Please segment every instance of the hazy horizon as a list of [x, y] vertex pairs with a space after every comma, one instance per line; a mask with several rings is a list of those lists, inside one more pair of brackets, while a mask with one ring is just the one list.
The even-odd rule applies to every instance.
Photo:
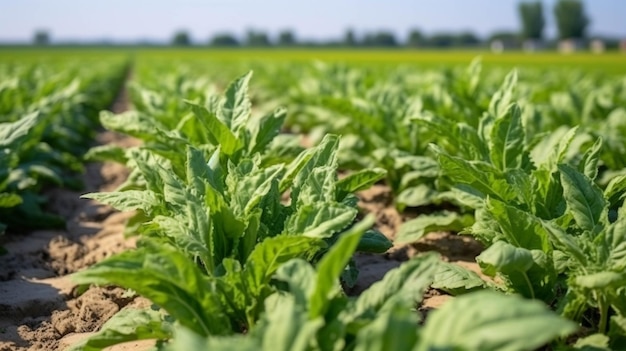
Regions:
[[[176, 30], [185, 30], [189, 32], [194, 42], [201, 43], [218, 33], [231, 33], [241, 38], [248, 29], [265, 31], [274, 39], [281, 30], [288, 29], [293, 30], [298, 40], [329, 40], [342, 38], [347, 28], [352, 28], [358, 36], [371, 31], [386, 30], [393, 32], [399, 40], [404, 40], [411, 29], [418, 29], [425, 33], [470, 31], [483, 38], [496, 31], [518, 31], [520, 26], [517, 11], [518, 0], [402, 0], [378, 1], [374, 0], [306, 1], [296, 5], [286, 0], [267, 0], [261, 3], [248, 0], [188, 0], [172, 1], [164, 0], [136, 0], [132, 2], [117, 0], [93, 3], [75, 0], [22, 0], [18, 2], [0, 2], [0, 42], [30, 42], [36, 30], [47, 30], [53, 42], [85, 42], [110, 41], [116, 43], [151, 41], [156, 43], [169, 41]], [[614, 0], [584, 0], [587, 15], [592, 19], [587, 33], [591, 36], [597, 35], [617, 37], [626, 37], [626, 1], [618, 2]], [[544, 12], [546, 19], [545, 37], [550, 38], [555, 36], [552, 10], [555, 0], [544, 1]]]

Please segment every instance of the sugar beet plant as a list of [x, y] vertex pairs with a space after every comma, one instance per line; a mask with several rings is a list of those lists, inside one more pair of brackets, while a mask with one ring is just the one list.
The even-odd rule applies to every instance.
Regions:
[[[484, 293], [457, 300], [458, 307], [473, 305], [472, 315], [494, 301], [510, 307], [508, 314], [498, 307], [482, 318], [480, 326], [471, 319], [450, 325], [455, 306], [436, 312], [422, 331], [417, 331], [418, 315], [412, 310], [431, 281], [439, 261], [432, 255], [421, 256], [404, 264], [358, 298], [348, 298], [342, 291], [340, 283], [349, 284], [356, 274], [349, 264], [354, 251], [383, 252], [391, 246], [387, 239], [370, 228], [374, 221], [369, 217], [356, 225], [356, 199], [353, 192], [367, 187], [385, 175], [376, 169], [356, 172], [341, 180], [337, 179], [337, 136], [327, 135], [318, 146], [305, 150], [288, 163], [265, 162], [265, 148], [278, 133], [280, 124], [264, 118], [253, 120], [246, 93], [249, 74], [232, 83], [223, 98], [207, 105], [189, 104], [192, 112], [186, 123], [195, 123], [192, 137], [185, 130], [147, 129], [132, 118], [122, 128], [146, 140], [144, 146], [124, 152], [99, 149], [93, 155], [115, 157], [135, 168], [134, 179], [117, 192], [87, 195], [122, 210], [138, 210], [134, 227], [141, 235], [137, 249], [116, 255], [74, 276], [79, 283], [115, 284], [129, 288], [150, 299], [158, 308], [150, 310], [124, 310], [108, 322], [99, 333], [75, 347], [84, 350], [98, 350], [115, 343], [140, 339], [158, 339], [158, 349], [265, 349], [278, 347], [285, 350], [383, 350], [392, 347], [409, 350], [428, 350], [437, 347], [460, 348], [470, 350], [529, 350], [575, 330], [573, 324], [557, 317], [540, 304], [506, 296]], [[494, 321], [509, 323], [506, 333], [492, 333], [487, 330]], [[542, 321], [520, 334], [517, 323], [538, 318]], [[451, 339], [437, 332], [443, 327], [458, 333]], [[185, 152], [173, 153], [161, 145], [175, 146]], [[484, 337], [470, 337], [477, 330], [486, 333]], [[110, 121], [112, 116], [104, 114], [103, 121]]]
[[[552, 306], [562, 315], [586, 326], [590, 333], [598, 333], [580, 341], [580, 345], [584, 344], [604, 348], [621, 346], [626, 338], [625, 319], [626, 245], [624, 225], [626, 211], [623, 206], [626, 184], [624, 176], [614, 177], [603, 191], [596, 183], [602, 152], [602, 138], [590, 143], [580, 157], [568, 158], [577, 135], [577, 127], [564, 134], [552, 133], [530, 143], [524, 127], [522, 109], [509, 101], [515, 82], [515, 76], [510, 74], [502, 90], [493, 97], [489, 113], [482, 116], [477, 129], [432, 117], [418, 121], [443, 135], [451, 135], [444, 147], [431, 146], [443, 175], [442, 182], [448, 183], [457, 195], [455, 200], [467, 208], [475, 210], [475, 223], [467, 226], [466, 233], [474, 236], [488, 248], [476, 258], [484, 274], [497, 278], [497, 283], [484, 281], [472, 273], [451, 265], [442, 265], [433, 286], [455, 293], [480, 289], [494, 289], [518, 293], [528, 298], [539, 299]], [[399, 241], [415, 241], [429, 230], [457, 223], [459, 214], [440, 214], [424, 217], [405, 223], [399, 234]], [[555, 145], [547, 151], [544, 145]]]
[[66, 62], [42, 65], [0, 63], [0, 152], [0, 234], [4, 231], [7, 225], [15, 230], [22, 229], [64, 227], [64, 220], [44, 211], [45, 198], [41, 194], [42, 190], [51, 185], [79, 189], [82, 185], [77, 176], [83, 169], [82, 156], [90, 146], [99, 111], [110, 106], [126, 72], [126, 61], [109, 59], [94, 65], [85, 71], [85, 66], [69, 69]]

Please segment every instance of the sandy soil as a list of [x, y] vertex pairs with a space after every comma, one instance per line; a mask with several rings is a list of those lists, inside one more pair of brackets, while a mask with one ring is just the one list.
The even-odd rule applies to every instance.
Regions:
[[[96, 331], [109, 318], [122, 308], [146, 303], [140, 299], [125, 297], [123, 289], [112, 287], [92, 288], [80, 296], [75, 293], [75, 286], [67, 275], [133, 246], [133, 240], [125, 240], [122, 233], [130, 213], [119, 213], [92, 200], [80, 199], [80, 193], [62, 189], [52, 189], [45, 194], [49, 201], [49, 208], [67, 220], [66, 231], [45, 230], [28, 233], [15, 233], [5, 236], [3, 245], [9, 253], [0, 257], [0, 351], [11, 350], [62, 350], [89, 333]], [[86, 187], [83, 193], [98, 191], [111, 191], [125, 180], [128, 172], [122, 165], [111, 163], [88, 164], [83, 179]], [[96, 145], [113, 143], [126, 147], [136, 145], [138, 141], [103, 130], [98, 136]], [[122, 112], [128, 108], [128, 97], [124, 91], [113, 106], [113, 112]]]
[[[116, 253], [134, 246], [134, 241], [124, 239], [123, 232], [126, 221], [132, 214], [118, 212], [91, 200], [79, 199], [81, 194], [61, 189], [54, 189], [47, 194], [50, 199], [50, 207], [67, 219], [67, 229], [63, 231], [38, 231], [21, 235], [9, 235], [3, 246], [10, 252], [0, 258], [0, 351], [16, 351], [63, 350], [98, 330], [104, 322], [121, 309], [145, 306], [148, 302], [144, 299], [126, 296], [123, 289], [114, 287], [93, 287], [79, 297], [67, 275], [77, 271]], [[357, 254], [355, 258], [360, 274], [355, 287], [348, 292], [356, 295], [382, 278], [385, 273], [420, 252], [436, 250], [444, 259], [478, 271], [474, 258], [482, 250], [481, 246], [469, 238], [445, 233], [431, 233], [417, 243], [394, 247], [383, 255]], [[376, 228], [393, 240], [400, 225], [407, 219], [394, 208], [390, 189], [383, 185], [376, 185], [369, 190], [358, 193], [363, 214], [372, 212], [377, 218]], [[112, 163], [88, 164], [84, 180], [87, 187], [84, 192], [111, 191], [124, 181], [129, 172], [122, 166]], [[127, 147], [136, 145], [138, 141], [103, 130], [98, 137], [97, 144], [115, 143]], [[428, 310], [441, 305], [451, 297], [435, 290], [429, 290], [421, 308]], [[151, 346], [151, 342], [138, 342], [107, 349], [112, 351], [143, 350]], [[128, 97], [124, 91], [113, 108], [114, 113], [128, 109]]]

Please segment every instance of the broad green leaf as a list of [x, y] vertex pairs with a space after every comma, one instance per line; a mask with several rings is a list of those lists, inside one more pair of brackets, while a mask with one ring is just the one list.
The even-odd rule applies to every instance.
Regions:
[[246, 262], [244, 268], [247, 287], [254, 296], [258, 296], [262, 289], [266, 289], [271, 278], [281, 265], [295, 258], [311, 258], [324, 244], [320, 240], [303, 236], [288, 236], [282, 235], [271, 238], [267, 238], [256, 246]]
[[524, 248], [516, 247], [503, 241], [496, 241], [476, 258], [476, 260], [485, 274], [494, 277], [496, 273], [501, 272], [508, 274], [515, 272], [519, 272], [524, 273], [532, 267], [533, 263], [533, 257], [531, 252]]
[[94, 193], [81, 195], [81, 198], [92, 199], [111, 206], [120, 211], [131, 211], [139, 209], [147, 213], [151, 213], [155, 208], [159, 206], [161, 201], [157, 195], [151, 191], [131, 190], [120, 192]]
[[212, 136], [217, 146], [219, 145], [222, 151], [227, 155], [231, 156], [242, 147], [242, 143], [229, 128], [229, 124], [224, 124], [224, 121], [222, 121], [205, 107], [193, 103], [189, 101], [185, 101], [191, 108], [196, 117], [200, 120], [203, 125]]
[[162, 313], [156, 310], [129, 308], [125, 308], [117, 313], [103, 325], [97, 333], [71, 347], [68, 351], [100, 351], [110, 346], [132, 341], [152, 339], [162, 340], [171, 338], [172, 332], [170, 322], [166, 321]]
[[156, 141], [178, 143], [185, 144], [185, 140], [172, 134], [167, 132], [168, 128], [156, 120], [138, 111], [129, 111], [119, 114], [115, 114], [108, 111], [102, 111], [100, 114], [100, 120], [102, 124], [106, 129], [122, 133], [147, 141]]
[[[284, 171], [283, 165], [277, 165], [266, 168], [251, 170], [240, 178], [237, 176], [231, 179], [227, 178], [227, 182], [231, 198], [231, 202], [230, 207], [237, 216], [243, 217], [251, 213], [258, 207], [262, 200], [270, 191], [273, 185], [277, 185], [280, 177]], [[230, 172], [231, 175], [235, 172]]]
[[248, 123], [248, 128], [251, 134], [251, 140], [248, 146], [250, 154], [259, 153], [264, 153], [269, 145], [280, 132], [280, 130], [285, 120], [287, 113], [285, 108], [279, 108], [274, 111], [266, 115], [257, 121], [252, 118]]
[[16, 206], [22, 203], [22, 199], [19, 195], [10, 193], [0, 193], [0, 208], [7, 208]]
[[522, 163], [524, 152], [525, 133], [521, 117], [521, 109], [516, 103], [508, 107], [507, 112], [496, 120], [491, 131], [489, 143], [491, 160], [496, 167], [502, 171], [509, 169], [518, 169], [522, 167]]
[[319, 262], [317, 266], [317, 281], [313, 292], [310, 298], [309, 317], [314, 318], [324, 315], [329, 305], [329, 300], [335, 294], [339, 288], [339, 277], [356, 249], [361, 238], [365, 231], [373, 225], [374, 221], [374, 217], [368, 216], [362, 221], [356, 224], [347, 231], [341, 234], [339, 238]]
[[602, 150], [603, 141], [602, 138], [598, 138], [594, 144], [585, 152], [578, 166], [578, 170], [590, 179], [595, 180], [598, 174], [598, 163], [599, 163]]
[[618, 219], [607, 228], [604, 235], [604, 246], [598, 245], [604, 250], [598, 252], [604, 253], [599, 257], [602, 262], [605, 262], [616, 270], [626, 269], [626, 206], [622, 205], [618, 212]]
[[[298, 304], [292, 296], [284, 296], [279, 298], [271, 305], [272, 301], [269, 301], [267, 311], [262, 321], [264, 326], [263, 345], [262, 350], [291, 351], [305, 351], [310, 350], [315, 343], [316, 334], [324, 323], [323, 318], [309, 320], [304, 305]], [[273, 295], [269, 300], [277, 295]]]
[[370, 229], [365, 232], [358, 245], [356, 250], [357, 252], [378, 253], [383, 253], [390, 249], [394, 244], [384, 235], [378, 231], [373, 229]]
[[261, 349], [260, 341], [253, 338], [241, 335], [227, 336], [216, 336], [204, 337], [190, 329], [179, 325], [174, 329], [174, 338], [167, 344], [163, 348], [164, 351], [179, 351], [200, 350], [223, 351], [230, 351], [234, 350], [243, 351], [257, 351]]
[[450, 178], [455, 183], [468, 185], [473, 187], [485, 195], [491, 196], [506, 202], [514, 199], [517, 195], [504, 178], [500, 171], [485, 163], [467, 161], [460, 158], [448, 155], [437, 148], [431, 145], [431, 149], [438, 154], [438, 160], [443, 173]]
[[626, 284], [626, 272], [619, 272], [606, 271], [584, 275], [576, 276], [575, 279], [575, 284], [581, 287], [589, 289], [616, 289], [622, 287]]
[[397, 196], [395, 200], [396, 204], [402, 206], [400, 209], [405, 206], [414, 207], [424, 206], [433, 203], [439, 193], [430, 185], [425, 184], [421, 184], [417, 186], [410, 187], [404, 190]]
[[566, 336], [577, 330], [577, 326], [572, 322], [562, 318], [553, 313], [541, 302], [522, 299], [517, 296], [511, 296], [489, 291], [481, 291], [458, 297], [447, 303], [437, 310], [433, 311], [419, 335], [417, 351], [437, 350], [498, 351], [515, 351], [534, 350], [557, 338]]
[[517, 209], [502, 202], [490, 199], [487, 202], [487, 208], [491, 215], [498, 223], [504, 236], [508, 242], [518, 247], [524, 248], [529, 250], [536, 249], [546, 252], [552, 251], [548, 236], [539, 219], [534, 216], [530, 213]]
[[[567, 130], [562, 128], [550, 134], [534, 147], [531, 152], [531, 156], [536, 165], [548, 171], [555, 171], [558, 164], [563, 163], [568, 150], [578, 130], [578, 126]], [[546, 150], [551, 150], [550, 152], [546, 152]]]
[[205, 184], [207, 180], [212, 184], [217, 182], [212, 177], [212, 171], [208, 164], [208, 163], [201, 151], [188, 145], [187, 151], [186, 149], [187, 154], [185, 166], [186, 166], [186, 184], [191, 187], [191, 192], [196, 196], [204, 196], [207, 190]]
[[594, 334], [580, 338], [576, 342], [573, 346], [574, 350], [587, 351], [611, 351], [611, 348], [609, 348], [609, 337], [603, 334], [596, 333], [598, 334]]
[[500, 88], [493, 96], [490, 102], [489, 109], [489, 113], [494, 117], [499, 118], [507, 113], [508, 110], [513, 99], [513, 91], [516, 87], [518, 78], [516, 70], [513, 70], [506, 76], [503, 83]]
[[83, 158], [88, 161], [110, 161], [117, 162], [121, 164], [125, 164], [128, 160], [125, 149], [119, 146], [112, 144], [107, 145], [102, 145], [93, 147], [85, 154]]
[[554, 272], [553, 263], [546, 254], [539, 250], [530, 250], [513, 246], [502, 241], [498, 241], [480, 254], [476, 259], [484, 274], [492, 277], [497, 276], [504, 278], [505, 284], [508, 288], [528, 298], [550, 301], [554, 295], [554, 288], [556, 277]]
[[358, 213], [357, 209], [342, 204], [322, 203], [299, 206], [296, 213], [291, 216], [285, 225], [285, 233], [290, 234], [302, 234], [309, 237], [328, 238], [350, 225], [354, 220]]
[[577, 260], [579, 264], [583, 267], [587, 266], [587, 257], [576, 240], [575, 237], [569, 234], [553, 222], [542, 221], [542, 223], [547, 232], [554, 247], [568, 254], [573, 258]]
[[[329, 189], [327, 185], [334, 185], [332, 181], [336, 176], [332, 170], [337, 168], [337, 158], [336, 153], [339, 141], [339, 136], [328, 134], [323, 139], [319, 145], [304, 152], [304, 154], [310, 153], [312, 156], [303, 156], [303, 159], [308, 159], [301, 166], [297, 163], [295, 168], [289, 167], [280, 185], [281, 192], [284, 185], [290, 184], [284, 182], [289, 182], [293, 179], [292, 187], [291, 191], [292, 207], [295, 207], [300, 197], [300, 193], [306, 186], [313, 191], [316, 189], [324, 190], [323, 194], [319, 197], [326, 197], [329, 201], [335, 198], [334, 190]], [[323, 168], [323, 170], [318, 171], [314, 174], [314, 169]], [[293, 175], [289, 174], [291, 170], [298, 172]], [[315, 192], [309, 192], [308, 195], [313, 196]], [[309, 199], [309, 203], [314, 202], [314, 199]]]
[[0, 149], [17, 149], [18, 145], [26, 138], [28, 138], [29, 133], [42, 119], [42, 118], [39, 112], [33, 112], [12, 123], [0, 123]]
[[432, 282], [439, 260], [436, 254], [432, 253], [428, 253], [415, 257], [396, 268], [391, 270], [384, 276], [382, 280], [375, 283], [361, 294], [339, 317], [347, 323], [359, 323], [358, 320], [364, 318], [373, 319], [379, 311], [388, 303], [390, 308], [400, 302], [408, 309], [421, 300], [425, 291]]
[[402, 224], [397, 234], [395, 241], [397, 243], [404, 243], [415, 242], [430, 232], [445, 231], [459, 232], [473, 224], [473, 217], [469, 215], [463, 215], [453, 212], [443, 211], [445, 212], [425, 215], [421, 215], [416, 218]]
[[[234, 81], [229, 85], [226, 91], [217, 114], [217, 117], [226, 127], [234, 132], [244, 125], [250, 116], [251, 112], [251, 103], [248, 94], [248, 88], [249, 82], [252, 76], [252, 70]], [[230, 154], [227, 149], [223, 147], [224, 151], [228, 154]]]
[[518, 195], [518, 200], [517, 202], [521, 204], [522, 208], [529, 209], [531, 212], [535, 210], [536, 203], [535, 205], [537, 190], [533, 185], [533, 180], [527, 172], [521, 169], [508, 169], [505, 174], [507, 181], [516, 191]]
[[626, 175], [620, 175], [622, 176], [617, 176], [611, 179], [605, 189], [604, 194], [605, 199], [607, 199], [610, 204], [614, 204], [618, 202], [623, 197], [626, 192]]
[[455, 263], [440, 262], [434, 277], [432, 287], [433, 288], [445, 291], [453, 295], [457, 295], [487, 288], [490, 285], [482, 279], [474, 272]]
[[223, 334], [230, 332], [229, 321], [221, 311], [223, 307], [216, 301], [216, 292], [194, 262], [176, 249], [162, 245], [158, 248], [152, 244], [150, 248], [146, 247], [124, 252], [100, 262], [91, 267], [72, 276], [73, 281], [80, 284], [94, 283], [99, 285], [108, 284], [113, 284], [132, 289], [161, 307], [181, 324], [202, 335]]
[[597, 233], [601, 229], [599, 228], [607, 219], [608, 208], [602, 192], [588, 177], [569, 166], [565, 165], [559, 165], [559, 170], [561, 173], [561, 180], [563, 187], [563, 195], [567, 203], [568, 208], [573, 216], [576, 222], [582, 229], [587, 230], [593, 233]]
[[317, 278], [317, 274], [316, 272], [309, 262], [302, 259], [292, 259], [281, 266], [276, 272], [275, 278], [287, 283], [289, 287], [289, 291], [294, 297], [298, 305], [307, 305], [309, 296], [311, 295], [315, 287], [315, 282]]
[[359, 331], [356, 340], [355, 351], [380, 351], [384, 350], [407, 351], [412, 351], [418, 337], [416, 325], [418, 324], [418, 319], [417, 315], [402, 303], [396, 303], [396, 305], [390, 307], [385, 311], [378, 314], [374, 320]]
[[292, 197], [292, 201], [296, 198], [295, 207], [297, 207], [304, 205], [316, 204], [325, 202], [328, 203], [334, 202], [336, 198], [337, 190], [336, 168], [332, 166], [321, 166], [311, 170], [305, 181], [298, 186], [297, 198]]
[[337, 202], [344, 198], [348, 194], [367, 189], [380, 180], [384, 178], [387, 173], [384, 169], [378, 168], [374, 168], [372, 169], [364, 169], [349, 175], [337, 182], [337, 187], [339, 191]]

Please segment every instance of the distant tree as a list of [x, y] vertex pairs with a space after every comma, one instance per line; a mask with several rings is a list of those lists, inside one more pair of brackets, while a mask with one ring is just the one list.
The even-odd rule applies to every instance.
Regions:
[[424, 36], [421, 31], [414, 29], [409, 32], [409, 34], [407, 42], [407, 46], [412, 47], [420, 47], [424, 46], [427, 42], [425, 37]]
[[541, 40], [543, 37], [543, 32], [545, 24], [543, 13], [543, 7], [541, 1], [534, 1], [532, 2], [521, 2], [518, 7], [519, 14], [522, 26], [521, 34], [524, 39], [537, 40]]
[[456, 37], [454, 34], [441, 32], [442, 33], [437, 33], [433, 35], [429, 38], [429, 42], [431, 46], [442, 48], [446, 47], [450, 47], [454, 45], [456, 41]]
[[187, 46], [191, 45], [191, 40], [188, 32], [183, 30], [180, 30], [175, 33], [171, 41], [172, 45], [177, 46]]
[[226, 33], [218, 33], [210, 40], [210, 44], [211, 46], [222, 47], [234, 47], [239, 46], [239, 41], [232, 34]]
[[344, 36], [343, 44], [346, 46], [355, 46], [358, 44], [356, 38], [354, 31], [351, 29], [347, 29]]
[[48, 32], [44, 30], [38, 30], [34, 33], [33, 40], [33, 44], [36, 45], [49, 45], [50, 43], [50, 36]]
[[254, 47], [258, 47], [271, 46], [271, 43], [267, 34], [268, 33], [253, 30], [249, 30], [247, 33], [246, 38], [246, 45]]
[[554, 13], [556, 20], [557, 27], [560, 39], [581, 39], [585, 37], [585, 32], [587, 27], [590, 22], [586, 15], [585, 15], [582, 1], [578, 0], [560, 0], [555, 4]]
[[453, 43], [456, 46], [465, 46], [463, 47], [471, 46], [475, 46], [481, 43], [481, 39], [478, 36], [471, 32], [461, 32], [455, 36]]
[[279, 33], [278, 40], [278, 45], [283, 46], [292, 46], [296, 44], [296, 40], [295, 35], [292, 30], [284, 30]]
[[385, 31], [378, 31], [380, 32], [366, 34], [366, 35], [363, 41], [363, 45], [367, 46], [378, 47], [392, 47], [397, 46], [397, 41], [393, 33]]

